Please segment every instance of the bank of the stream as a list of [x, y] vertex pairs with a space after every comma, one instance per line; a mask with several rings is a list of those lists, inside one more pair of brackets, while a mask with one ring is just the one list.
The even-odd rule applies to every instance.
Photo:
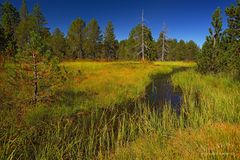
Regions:
[[[161, 121], [161, 125], [157, 126], [153, 125], [152, 130], [128, 145], [119, 150], [114, 154], [113, 159], [240, 159], [240, 97], [240, 83], [230, 76], [226, 75], [202, 75], [190, 69], [189, 71], [179, 72], [172, 75], [171, 80], [174, 86], [179, 86], [182, 90], [183, 100], [182, 102], [180, 116], [176, 117], [169, 109], [165, 108], [160, 120], [158, 120], [152, 122]], [[161, 126], [161, 129], [157, 130], [155, 129]], [[148, 124], [156, 124], [151, 122]]]
[[[163, 113], [156, 111], [146, 103], [138, 99], [143, 96], [146, 85], [151, 83], [151, 75], [170, 73], [176, 64], [174, 65], [162, 63], [156, 65], [151, 63], [123, 62], [101, 63], [103, 62], [66, 62], [61, 65], [69, 78], [65, 83], [64, 89], [56, 94], [58, 102], [51, 105], [39, 104], [33, 107], [19, 104], [10, 108], [6, 107], [1, 110], [1, 130], [0, 135], [1, 159], [15, 158], [18, 159], [92, 159], [98, 157], [103, 157], [108, 158], [118, 149], [125, 146], [144, 134], [148, 134], [150, 130], [162, 130], [162, 124], [161, 117]], [[184, 63], [179, 63], [180, 68]], [[19, 96], [24, 93], [19, 92]], [[13, 99], [15, 94], [12, 94]]]
[[[1, 110], [0, 155], [2, 159], [125, 159], [182, 159], [216, 158], [221, 159], [223, 154], [228, 158], [238, 158], [239, 144], [239, 107], [240, 101], [239, 84], [230, 77], [218, 76], [207, 76], [201, 75], [194, 71], [175, 70], [171, 76], [171, 69], [185, 67], [190, 64], [165, 63], [143, 64], [132, 62], [99, 63], [91, 62], [73, 62], [65, 64], [70, 80], [66, 84], [66, 88], [71, 90], [64, 93], [68, 96], [62, 99], [68, 103], [61, 103], [50, 106], [39, 105], [34, 107], [8, 108]], [[144, 97], [145, 101], [140, 100], [136, 97]], [[140, 94], [145, 90], [145, 94]], [[19, 117], [19, 113], [24, 114]], [[179, 86], [181, 90], [176, 89]]]

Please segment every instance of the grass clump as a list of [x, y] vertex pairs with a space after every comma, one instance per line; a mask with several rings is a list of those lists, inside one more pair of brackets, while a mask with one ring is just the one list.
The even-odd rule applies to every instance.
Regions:
[[[181, 87], [183, 94], [183, 101], [180, 115], [176, 118], [165, 109], [161, 118], [162, 123], [159, 130], [145, 134], [127, 146], [120, 149], [113, 155], [114, 159], [239, 159], [240, 157], [239, 139], [240, 135], [239, 129], [240, 117], [239, 107], [240, 101], [240, 87], [239, 82], [234, 80], [232, 77], [225, 75], [201, 75], [193, 70], [183, 71], [184, 72], [175, 73], [172, 77], [172, 82], [177, 88], [177, 86]], [[163, 118], [170, 116], [167, 115], [171, 115], [170, 118]], [[165, 133], [160, 129], [165, 129]]]
[[240, 84], [232, 78], [221, 75], [202, 75], [192, 70], [183, 71], [173, 74], [171, 79], [174, 86], [182, 88], [183, 100], [180, 114], [174, 112], [170, 105], [151, 107], [148, 103], [141, 100], [147, 85], [152, 81], [152, 75], [170, 73], [176, 68], [194, 66], [194, 63], [158, 62], [154, 63], [118, 62], [103, 63], [97, 62], [63, 62], [60, 67], [65, 71], [69, 78], [61, 90], [57, 91], [58, 100], [50, 105], [42, 104], [35, 106], [28, 106], [18, 105], [10, 107], [5, 105], [0, 112], [0, 159], [125, 159], [235, 159], [240, 158], [239, 151], [239, 145], [240, 95], [239, 90]]

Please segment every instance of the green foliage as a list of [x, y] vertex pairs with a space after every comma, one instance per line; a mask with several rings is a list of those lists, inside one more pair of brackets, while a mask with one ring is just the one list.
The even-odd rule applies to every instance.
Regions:
[[29, 42], [30, 38], [30, 34], [32, 31], [36, 32], [42, 36], [45, 40], [49, 38], [50, 36], [50, 32], [49, 34], [48, 28], [45, 27], [45, 23], [46, 25], [47, 23], [42, 13], [39, 5], [35, 5], [31, 14], [29, 16], [28, 13], [27, 8], [25, 0], [23, 0], [21, 10], [21, 20], [19, 24], [16, 29], [16, 33], [17, 43], [19, 50], [22, 50]]
[[20, 19], [19, 14], [17, 10], [12, 4], [8, 2], [4, 2], [4, 3], [1, 7], [1, 25], [4, 31], [4, 35], [6, 43], [5, 48], [5, 52], [8, 56], [12, 56], [15, 54], [16, 50], [16, 43], [15, 34], [15, 30], [18, 24]]
[[222, 24], [221, 9], [219, 8], [217, 8], [213, 14], [212, 16], [212, 20], [211, 24], [214, 30], [210, 29], [212, 28], [209, 29], [210, 35], [209, 40], [210, 38], [213, 42], [213, 46], [214, 48], [216, 44], [217, 45], [220, 42], [222, 34]]
[[41, 9], [39, 5], [37, 3], [33, 8], [32, 13], [30, 15], [35, 24], [34, 32], [36, 32], [42, 36], [44, 40], [45, 40], [49, 39], [50, 35], [49, 29], [46, 27], [44, 26], [48, 23], [47, 22], [42, 12], [41, 13]]
[[21, 20], [26, 20], [28, 16], [28, 11], [27, 7], [26, 0], [22, 0], [22, 5], [20, 9], [20, 16]]
[[52, 34], [52, 35], [49, 42], [49, 48], [51, 48], [53, 55], [58, 57], [62, 59], [62, 58], [66, 56], [67, 46], [66, 41], [64, 37], [64, 33], [59, 30], [61, 29], [57, 28], [56, 28]]
[[[124, 40], [120, 43], [115, 39], [113, 23], [109, 22], [106, 27], [103, 38], [97, 21], [93, 18], [85, 27], [85, 23], [82, 19], [78, 18], [72, 22], [65, 41], [64, 35], [58, 31], [51, 36], [49, 30], [46, 26], [47, 22], [38, 4], [34, 6], [32, 12], [28, 14], [26, 0], [22, 0], [22, 5], [20, 9], [20, 16], [16, 9], [9, 2], [5, 2], [0, 8], [0, 14], [1, 24], [3, 31], [2, 32], [0, 26], [0, 35], [1, 43], [0, 50], [3, 50], [6, 55], [11, 56], [15, 55], [17, 52], [21, 52], [28, 44], [30, 40], [30, 33], [33, 31], [39, 34], [47, 44], [45, 48], [52, 51], [54, 55], [57, 55], [60, 59], [65, 58], [78, 58], [101, 59], [116, 59], [137, 60], [141, 55], [141, 40], [142, 32], [141, 25], [137, 25], [131, 32], [128, 39]], [[168, 54], [164, 55], [167, 60], [193, 60], [195, 56], [194, 55], [198, 48], [191, 42], [188, 46], [181, 46], [181, 41], [179, 45], [171, 40], [165, 40], [168, 47]], [[150, 29], [145, 26], [144, 27], [145, 57], [149, 60], [158, 60], [161, 48], [161, 42], [160, 38], [157, 43], [153, 39]], [[4, 35], [2, 40], [1, 36], [3, 33]]]
[[[179, 49], [178, 51], [177, 44], [178, 46], [178, 41], [175, 39], [168, 39], [168, 43], [167, 41], [168, 45], [168, 49], [169, 48], [167, 56], [167, 60], [172, 60], [173, 61], [177, 60], [176, 54], [177, 56]], [[160, 47], [158, 46], [157, 46], [158, 48]], [[159, 49], [158, 51], [160, 51]]]
[[239, 40], [240, 38], [240, 29], [239, 31], [240, 25], [240, 2], [239, 0], [235, 1], [237, 2], [236, 6], [232, 5], [230, 7], [226, 8], [226, 11], [225, 11], [228, 17], [228, 27], [229, 27], [226, 31], [230, 37], [234, 40]]
[[0, 24], [0, 55], [3, 56], [3, 52], [5, 48], [6, 43], [5, 42], [4, 30]]
[[8, 76], [6, 79], [16, 91], [17, 95], [13, 95], [15, 101], [19, 102], [19, 105], [33, 103], [32, 98], [37, 98], [37, 102], [47, 103], [51, 102], [54, 98], [53, 96], [58, 88], [62, 86], [63, 78], [64, 78], [58, 66], [59, 60], [55, 57], [50, 54], [48, 50], [46, 50], [47, 46], [44, 40], [39, 34], [35, 32], [30, 32], [30, 39], [28, 43], [16, 56], [15, 61], [12, 66], [7, 67], [8, 69], [7, 74], [8, 72]]
[[[141, 57], [141, 53], [142, 33], [142, 28], [141, 23], [131, 30], [129, 37], [127, 41], [124, 41], [120, 42], [119, 46], [118, 55], [120, 59], [133, 59], [135, 60], [140, 58]], [[144, 42], [146, 46], [145, 47], [145, 55], [148, 59], [152, 60], [156, 58], [156, 54], [154, 42], [150, 29], [145, 26], [144, 27]]]
[[167, 60], [176, 61], [193, 61], [195, 60], [197, 55], [200, 50], [196, 43], [194, 41], [190, 40], [189, 42], [185, 42], [184, 40], [180, 40], [179, 42], [175, 39], [168, 39], [167, 41], [168, 49]]
[[116, 42], [115, 38], [114, 29], [112, 22], [109, 22], [107, 25], [104, 35], [104, 52], [106, 56], [104, 57], [107, 57], [109, 59], [114, 59], [118, 58], [116, 56]]
[[68, 53], [70, 57], [75, 58], [81, 58], [85, 57], [83, 45], [85, 36], [84, 33], [85, 23], [82, 19], [78, 18], [77, 19], [73, 21], [68, 32], [67, 38], [67, 42], [69, 49]]
[[31, 14], [34, 18], [35, 16], [37, 27], [38, 25], [37, 31], [41, 32], [41, 30], [47, 23], [47, 22], [42, 12], [41, 13], [41, 9], [39, 5], [37, 3], [33, 8], [33, 10]]
[[210, 28], [209, 30], [210, 34], [211, 35], [207, 36], [206, 41], [202, 48], [202, 52], [199, 54], [198, 61], [198, 67], [201, 72], [205, 73], [210, 72], [215, 73], [219, 72], [219, 69], [221, 69], [217, 67], [219, 66], [218, 59], [222, 58], [219, 55], [221, 51], [220, 49], [220, 45], [222, 38], [222, 23], [221, 12], [220, 8], [217, 8], [213, 14], [212, 17], [212, 22], [211, 22], [213, 29]]
[[229, 41], [228, 45], [229, 47], [229, 51], [228, 49], [230, 60], [228, 61], [230, 61], [229, 65], [228, 65], [232, 71], [233, 72], [237, 74], [240, 77], [240, 38], [240, 1], [238, 0], [235, 2], [238, 4], [234, 5], [236, 6], [232, 5], [225, 10], [227, 11], [225, 11], [228, 17], [228, 24], [229, 28], [226, 30], [227, 38]]
[[86, 57], [96, 59], [98, 57], [100, 57], [100, 45], [102, 42], [102, 38], [100, 28], [97, 21], [94, 19], [92, 19], [87, 25], [85, 29], [85, 35], [84, 50], [86, 54]]
[[207, 73], [209, 72], [212, 73], [227, 72], [234, 75], [239, 76], [240, 74], [240, 45], [239, 39], [240, 35], [240, 19], [239, 21], [240, 13], [240, 4], [238, 0], [236, 6], [232, 5], [226, 9], [226, 14], [228, 17], [228, 28], [222, 32], [222, 21], [221, 12], [220, 8], [217, 8], [212, 17], [212, 23], [213, 29], [209, 29], [210, 35], [206, 37], [206, 41], [202, 47], [202, 51], [198, 57], [198, 68], [200, 72]]
[[128, 46], [128, 42], [127, 40], [123, 40], [119, 42], [119, 46], [117, 51], [117, 55], [118, 59], [130, 60], [132, 56], [131, 52], [129, 50], [130, 47]]
[[186, 43], [186, 56], [185, 60], [196, 60], [197, 56], [197, 54], [198, 54], [200, 50], [196, 43], [192, 40], [190, 40], [190, 41]]
[[30, 37], [30, 32], [33, 31], [37, 31], [38, 26], [37, 25], [36, 20], [33, 16], [29, 16], [25, 19], [21, 20], [17, 28], [16, 29], [16, 35], [18, 48], [21, 50], [23, 48], [29, 43]]

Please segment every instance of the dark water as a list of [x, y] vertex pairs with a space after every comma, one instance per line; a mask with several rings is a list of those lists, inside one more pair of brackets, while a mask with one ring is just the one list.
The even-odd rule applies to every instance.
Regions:
[[171, 75], [174, 73], [185, 70], [183, 69], [175, 69], [172, 73], [166, 74], [160, 74], [154, 75], [150, 78], [152, 78], [152, 82], [148, 87], [147, 85], [145, 96], [145, 100], [149, 105], [160, 109], [160, 111], [165, 104], [170, 104], [173, 109], [178, 113], [180, 112], [180, 110], [182, 102], [182, 92], [180, 88], [178, 87], [173, 87], [173, 85], [171, 83]]

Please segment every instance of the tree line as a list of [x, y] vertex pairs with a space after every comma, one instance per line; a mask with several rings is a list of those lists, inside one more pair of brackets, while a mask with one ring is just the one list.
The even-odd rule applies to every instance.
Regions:
[[240, 76], [240, 0], [237, 0], [235, 4], [233, 4], [225, 9], [225, 13], [227, 17], [227, 22], [228, 26], [224, 31], [223, 28], [222, 12], [220, 8], [217, 8], [214, 12], [212, 16], [211, 28], [209, 28], [209, 34], [206, 38], [206, 40], [202, 48], [202, 50], [198, 57], [198, 68], [200, 72], [205, 73], [212, 73], [227, 72], [235, 75]]
[[[136, 60], [140, 58], [139, 52], [141, 48], [140, 45], [141, 44], [142, 28], [140, 24], [133, 28], [130, 33], [128, 39], [119, 42], [116, 38], [114, 31], [114, 27], [111, 21], [107, 24], [103, 34], [96, 19], [92, 19], [88, 24], [82, 18], [76, 18], [71, 24], [66, 36], [64, 34], [58, 27], [51, 33], [46, 26], [47, 22], [43, 14], [39, 5], [34, 6], [31, 12], [28, 11], [28, 8], [25, 0], [23, 0], [19, 11], [9, 2], [7, 1], [0, 5], [0, 51], [2, 56], [7, 57], [15, 57], [18, 53], [21, 54], [29, 44], [31, 37], [31, 32], [38, 34], [45, 45], [43, 52], [52, 56], [56, 56], [60, 59], [93, 59], [114, 60], [118, 59], [125, 60]], [[161, 56], [163, 50], [162, 45], [164, 40], [164, 50], [166, 52], [164, 55], [164, 60], [194, 60], [200, 49], [194, 41], [186, 42], [182, 40], [178, 41], [175, 39], [166, 38], [163, 40], [162, 34], [166, 32], [162, 31], [159, 36], [159, 39], [155, 41], [152, 36], [151, 30], [146, 26], [144, 24], [144, 41], [146, 45], [146, 49], [145, 56], [150, 60], [163, 60], [162, 55]]]

